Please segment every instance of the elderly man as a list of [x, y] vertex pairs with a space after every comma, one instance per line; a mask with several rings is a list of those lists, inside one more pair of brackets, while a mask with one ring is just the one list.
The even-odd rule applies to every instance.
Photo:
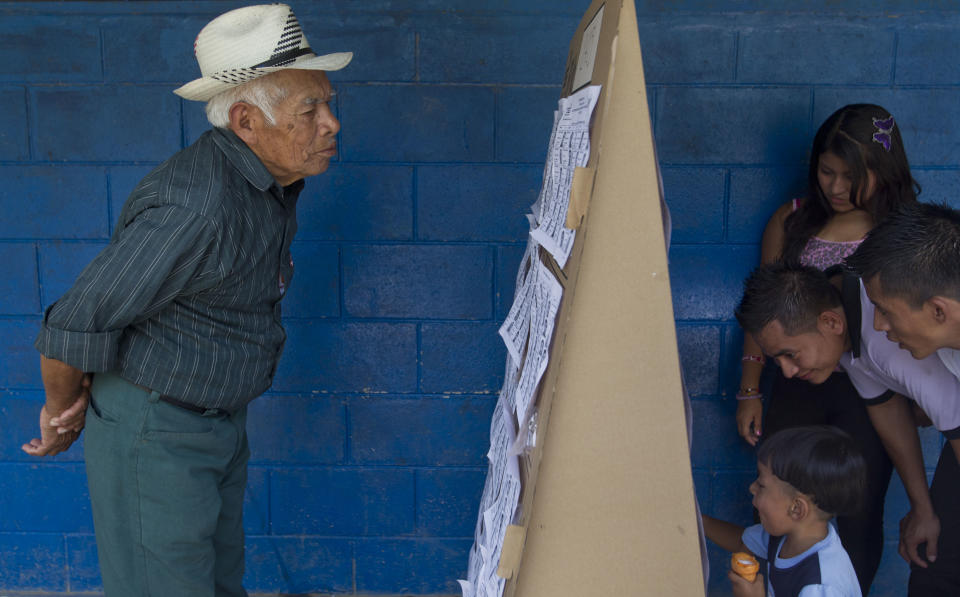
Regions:
[[[861, 281], [848, 274], [828, 281], [827, 275], [813, 268], [766, 264], [754, 270], [745, 283], [745, 292], [735, 315], [745, 331], [755, 338], [765, 353], [775, 359], [786, 377], [806, 380], [813, 384], [823, 383], [838, 366], [842, 367], [866, 402], [868, 414], [904, 484], [912, 508], [901, 522], [899, 552], [911, 565], [909, 596], [960, 595], [960, 511], [956, 507], [960, 494], [960, 382], [935, 354], [917, 360], [874, 328], [874, 308]], [[932, 483], [928, 490], [915, 419], [917, 415], [930, 421], [946, 438]]]
[[85, 457], [103, 584], [108, 597], [161, 596], [244, 596], [242, 508], [249, 454], [245, 430], [246, 404], [270, 387], [285, 338], [278, 306], [293, 273], [290, 245], [296, 230], [295, 205], [305, 177], [324, 172], [337, 151], [335, 139], [340, 127], [328, 104], [333, 92], [324, 71], [345, 68], [353, 54], [314, 55], [288, 5], [238, 8], [213, 20], [198, 34], [195, 51], [203, 76], [175, 91], [185, 99], [205, 101], [208, 118], [215, 127], [145, 177], [127, 200], [111, 243], [81, 274], [71, 289], [47, 311], [37, 341], [47, 399], [40, 416], [41, 437], [24, 445], [25, 452], [42, 457], [68, 449], [86, 423]]

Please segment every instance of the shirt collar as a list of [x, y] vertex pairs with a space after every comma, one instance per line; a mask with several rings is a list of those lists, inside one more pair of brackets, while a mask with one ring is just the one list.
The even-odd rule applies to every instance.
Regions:
[[211, 131], [212, 139], [225, 155], [230, 163], [235, 167], [247, 181], [260, 191], [266, 191], [271, 187], [277, 184], [273, 176], [256, 155], [232, 130], [215, 127]]

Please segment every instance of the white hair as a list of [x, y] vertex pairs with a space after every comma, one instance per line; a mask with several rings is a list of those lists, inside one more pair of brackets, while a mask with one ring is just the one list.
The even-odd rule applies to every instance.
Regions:
[[241, 102], [256, 106], [264, 115], [270, 125], [274, 126], [276, 122], [272, 110], [287, 97], [287, 90], [274, 82], [270, 76], [262, 76], [219, 93], [206, 102], [205, 109], [208, 120], [213, 126], [221, 128], [229, 128], [230, 124], [229, 112], [234, 103]]

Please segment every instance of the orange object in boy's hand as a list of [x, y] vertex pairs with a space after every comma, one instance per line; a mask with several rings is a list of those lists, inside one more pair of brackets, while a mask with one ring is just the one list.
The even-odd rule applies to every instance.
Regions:
[[748, 581], [753, 583], [759, 569], [759, 565], [756, 559], [751, 554], [743, 552], [732, 553], [731, 562], [731, 567], [734, 572]]

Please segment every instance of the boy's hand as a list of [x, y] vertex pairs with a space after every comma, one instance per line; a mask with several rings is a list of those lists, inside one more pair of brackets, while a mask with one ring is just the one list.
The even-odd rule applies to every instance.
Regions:
[[754, 581], [750, 582], [745, 579], [732, 570], [728, 570], [728, 577], [731, 582], [732, 594], [736, 597], [764, 597], [765, 593], [765, 578], [762, 573], [758, 573]]

